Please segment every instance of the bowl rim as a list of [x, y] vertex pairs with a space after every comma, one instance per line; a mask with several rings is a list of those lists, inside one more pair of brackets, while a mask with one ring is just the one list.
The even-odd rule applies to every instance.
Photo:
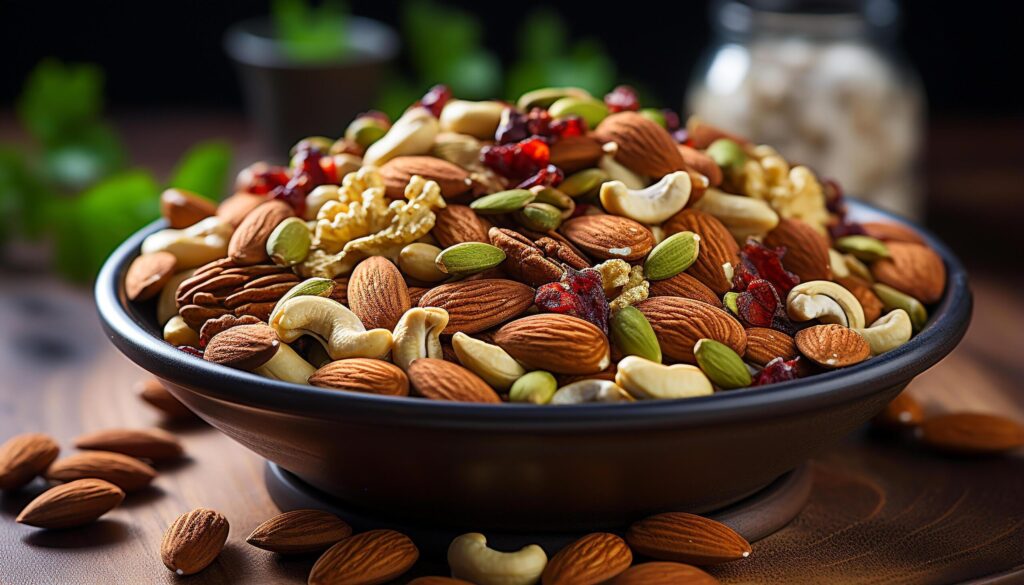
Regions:
[[364, 423], [442, 428], [468, 428], [501, 432], [520, 430], [560, 432], [584, 429], [600, 430], [708, 425], [724, 421], [734, 422], [814, 410], [860, 398], [907, 382], [945, 357], [958, 343], [969, 326], [973, 303], [965, 269], [950, 249], [927, 230], [893, 214], [855, 200], [848, 201], [852, 216], [861, 221], [890, 221], [914, 228], [943, 259], [947, 269], [946, 292], [933, 308], [925, 328], [901, 347], [856, 365], [766, 387], [722, 391], [709, 396], [671, 400], [541, 407], [528, 404], [477, 404], [346, 392], [273, 380], [198, 359], [179, 350], [154, 335], [155, 330], [128, 301], [123, 286], [124, 275], [145, 237], [166, 225], [159, 219], [136, 232], [118, 247], [105, 262], [95, 284], [95, 297], [101, 323], [112, 343], [132, 361], [158, 377], [214, 400], [295, 416]]

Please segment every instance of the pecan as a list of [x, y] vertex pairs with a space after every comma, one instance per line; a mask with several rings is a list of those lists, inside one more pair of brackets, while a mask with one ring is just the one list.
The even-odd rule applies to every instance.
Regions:
[[235, 326], [261, 323], [259, 318], [248, 315], [244, 315], [240, 317], [232, 314], [225, 314], [220, 317], [206, 321], [202, 327], [200, 333], [200, 347], [205, 347], [211, 338], [221, 332]]
[[199, 268], [194, 275], [180, 284], [176, 292], [176, 299], [180, 314], [189, 326], [198, 331], [202, 331], [204, 324], [209, 320], [232, 314], [236, 316], [249, 315], [265, 321], [277, 301], [301, 279], [288, 268], [267, 264], [239, 266], [229, 260], [222, 259]]
[[543, 236], [534, 241], [535, 245], [541, 249], [549, 259], [551, 258], [568, 265], [575, 269], [580, 270], [590, 267], [591, 263], [585, 258], [570, 244], [547, 236]]
[[505, 252], [507, 258], [500, 266], [514, 279], [521, 281], [536, 287], [546, 283], [558, 281], [564, 272], [560, 265], [546, 257], [544, 252], [526, 237], [509, 229], [499, 228], [491, 228], [489, 232], [491, 243]]

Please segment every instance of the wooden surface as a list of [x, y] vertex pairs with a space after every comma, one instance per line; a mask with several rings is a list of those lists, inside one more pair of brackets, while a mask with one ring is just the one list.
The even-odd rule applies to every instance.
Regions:
[[[814, 460], [815, 488], [805, 509], [788, 528], [755, 544], [751, 559], [712, 569], [725, 583], [951, 583], [996, 576], [1024, 565], [1024, 456], [977, 460], [945, 458], [918, 449], [910, 442], [863, 433]], [[150, 490], [130, 495], [124, 504], [92, 527], [62, 532], [39, 531], [12, 522], [19, 509], [44, 486], [40, 479], [27, 491], [0, 498], [0, 585], [179, 583], [161, 564], [157, 550], [164, 529], [179, 513], [200, 505], [224, 512], [232, 525], [228, 545], [217, 562], [187, 583], [304, 583], [313, 558], [284, 559], [244, 544], [251, 529], [277, 512], [262, 484], [262, 460], [215, 431], [199, 423], [166, 427], [181, 436], [190, 457], [183, 462], [164, 468]], [[20, 432], [39, 431], [54, 435], [68, 454], [73, 438], [83, 432], [113, 427], [163, 425], [161, 416], [136, 397], [135, 384], [147, 377], [103, 339], [89, 295], [46, 280], [15, 279], [3, 274], [0, 286], [0, 441]], [[1015, 293], [978, 282], [976, 322], [959, 350], [912, 384], [910, 391], [932, 410], [965, 409], [1002, 413], [1024, 420], [1024, 394], [1019, 390], [1024, 371], [1020, 351], [1024, 344], [1022, 311]], [[422, 571], [444, 569], [436, 562]]]

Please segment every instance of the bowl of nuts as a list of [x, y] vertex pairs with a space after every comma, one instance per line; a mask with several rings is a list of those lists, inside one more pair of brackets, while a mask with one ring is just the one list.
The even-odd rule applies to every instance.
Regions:
[[257, 163], [239, 173], [235, 194], [218, 204], [177, 189], [163, 193], [163, 218], [134, 235], [112, 254], [95, 285], [100, 317], [113, 343], [207, 422], [308, 484], [366, 513], [432, 525], [534, 531], [620, 526], [655, 511], [713, 511], [752, 495], [864, 423], [959, 342], [970, 321], [971, 297], [964, 270], [953, 254], [926, 230], [844, 196], [838, 186], [771, 149], [692, 119], [683, 127], [671, 111], [641, 108], [632, 90], [620, 86], [602, 100], [576, 88], [549, 88], [526, 93], [515, 103], [462, 101], [437, 86], [393, 122], [376, 112], [358, 117], [339, 140], [313, 136], [295, 145], [289, 166]]

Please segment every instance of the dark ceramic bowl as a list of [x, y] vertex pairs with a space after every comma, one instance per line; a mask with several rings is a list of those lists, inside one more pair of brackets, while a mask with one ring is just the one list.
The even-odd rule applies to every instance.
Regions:
[[[617, 404], [540, 407], [528, 405], [484, 405], [349, 393], [270, 380], [193, 358], [161, 341], [151, 306], [136, 306], [126, 300], [122, 278], [145, 236], [163, 226], [155, 222], [132, 237], [113, 253], [99, 276], [95, 291], [102, 322], [113, 343], [133, 361], [159, 378], [175, 396], [217, 429], [319, 489], [363, 511], [427, 525], [497, 530], [570, 530], [620, 525], [649, 513], [670, 510], [704, 512], [720, 508], [748, 496], [836, 442], [873, 416], [914, 378], [948, 354], [962, 338], [970, 320], [972, 301], [964, 269], [951, 252], [931, 235], [915, 226], [945, 260], [948, 274], [945, 297], [931, 309], [931, 319], [925, 329], [904, 346], [855, 366], [764, 388], [734, 390], [692, 399]], [[851, 204], [855, 219], [902, 221], [855, 201]]]

